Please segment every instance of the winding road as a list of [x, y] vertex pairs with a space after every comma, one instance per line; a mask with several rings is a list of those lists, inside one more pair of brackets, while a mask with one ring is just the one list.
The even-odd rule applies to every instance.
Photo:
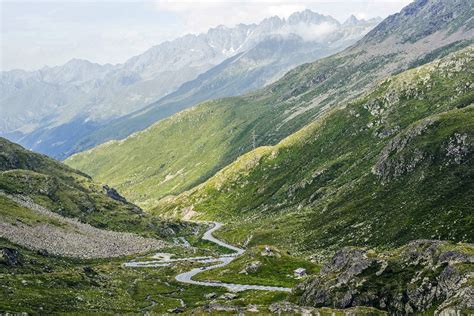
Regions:
[[223, 255], [217, 258], [209, 257], [194, 257], [174, 259], [167, 257], [159, 260], [141, 261], [131, 261], [124, 264], [124, 266], [136, 268], [141, 267], [156, 267], [169, 266], [180, 261], [196, 261], [204, 263], [212, 263], [219, 262], [219, 263], [208, 266], [193, 269], [189, 271], [179, 274], [175, 278], [176, 280], [183, 283], [205, 286], [216, 287], [224, 287], [231, 291], [236, 292], [248, 290], [280, 291], [285, 292], [291, 292], [291, 288], [259, 285], [239, 284], [215, 282], [196, 281], [191, 278], [201, 272], [226, 266], [236, 258], [244, 253], [245, 250], [226, 243], [214, 237], [212, 233], [222, 227], [222, 224], [217, 222], [213, 222], [213, 227], [206, 231], [201, 239], [207, 240], [233, 251], [233, 254]]

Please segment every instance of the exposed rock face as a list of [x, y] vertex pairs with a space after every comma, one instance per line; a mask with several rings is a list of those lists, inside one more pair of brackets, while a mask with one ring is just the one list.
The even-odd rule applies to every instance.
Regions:
[[325, 265], [318, 276], [299, 285], [294, 292], [298, 297], [300, 304], [308, 306], [346, 308], [357, 306], [369, 306], [395, 313], [407, 314], [424, 311], [438, 305], [438, 313], [452, 309], [474, 309], [472, 295], [474, 288], [471, 284], [474, 267], [474, 248], [471, 244], [455, 245], [446, 242], [426, 240], [417, 240], [393, 252], [382, 254], [359, 249], [347, 248], [340, 250]]
[[263, 264], [259, 261], [252, 261], [254, 262], [249, 262], [245, 267], [240, 273], [243, 274], [255, 273], [259, 271], [259, 270], [262, 265]]
[[413, 171], [423, 160], [427, 158], [425, 153], [418, 149], [414, 150], [406, 150], [410, 145], [414, 138], [422, 134], [427, 128], [434, 123], [428, 119], [415, 126], [404, 133], [393, 138], [381, 152], [378, 160], [372, 170], [373, 173], [381, 177], [383, 182], [387, 182], [392, 179]]
[[1, 248], [0, 251], [0, 264], [3, 264], [7, 266], [17, 266], [21, 265], [21, 261], [20, 254], [16, 249], [8, 248]]
[[107, 185], [103, 185], [103, 188], [106, 195], [115, 200], [125, 203], [128, 201], [115, 190], [117, 189], [112, 188]]
[[460, 134], [456, 133], [453, 137], [449, 139], [446, 150], [446, 156], [450, 158], [449, 162], [457, 164], [461, 164], [465, 158], [470, 152], [470, 148], [468, 141], [468, 135], [464, 134]]

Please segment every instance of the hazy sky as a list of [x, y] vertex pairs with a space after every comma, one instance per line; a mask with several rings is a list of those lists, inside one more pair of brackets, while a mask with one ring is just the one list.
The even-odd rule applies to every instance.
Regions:
[[134, 0], [66, 0], [46, 1], [0, 0], [1, 31], [0, 70], [8, 70], [18, 68], [31, 70], [40, 68], [46, 65], [52, 66], [62, 64], [73, 58], [81, 58], [100, 63], [120, 63], [133, 56], [141, 53], [152, 46], [188, 33], [201, 33], [212, 27], [222, 24], [232, 26], [238, 23], [249, 23], [258, 22], [264, 18], [275, 15], [286, 17], [293, 13], [307, 8], [320, 13], [330, 15], [341, 21], [353, 14], [360, 18], [383, 17], [397, 12], [412, 0], [314, 0], [310, 1], [246, 0], [235, 1], [231, 0], [198, 1]]

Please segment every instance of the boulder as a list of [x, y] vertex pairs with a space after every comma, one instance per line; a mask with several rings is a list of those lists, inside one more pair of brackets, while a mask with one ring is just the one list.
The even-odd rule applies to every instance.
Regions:
[[170, 313], [182, 313], [184, 312], [184, 308], [180, 307], [175, 307], [177, 308], [168, 309], [167, 312]]
[[38, 254], [44, 257], [49, 257], [49, 255], [50, 255], [48, 251], [44, 249], [41, 249], [37, 251]]
[[0, 248], [0, 264], [2, 264], [8, 266], [21, 266], [22, 264], [21, 260], [21, 256], [18, 250], [11, 248]]
[[109, 185], [103, 185], [103, 189], [105, 194], [111, 198], [118, 201], [125, 203], [127, 203], [127, 200], [116, 191], [117, 190], [113, 188], [108, 186]]
[[229, 293], [225, 293], [219, 297], [222, 299], [229, 300], [231, 300], [235, 299], [239, 296], [237, 294], [228, 292]]
[[208, 293], [204, 295], [204, 298], [207, 299], [212, 299], [217, 297], [217, 294], [213, 292], [209, 293]]
[[250, 274], [258, 272], [262, 264], [260, 261], [254, 261], [246, 264], [245, 268], [241, 271], [238, 273], [243, 274]]

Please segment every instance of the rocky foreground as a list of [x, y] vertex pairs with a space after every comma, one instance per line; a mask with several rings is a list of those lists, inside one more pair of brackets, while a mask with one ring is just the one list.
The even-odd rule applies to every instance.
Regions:
[[163, 247], [165, 243], [159, 240], [151, 238], [145, 238], [135, 234], [111, 231], [96, 228], [88, 224], [82, 223], [76, 219], [64, 217], [49, 210], [33, 202], [32, 200], [22, 196], [16, 196], [1, 194], [18, 204], [30, 210], [36, 215], [49, 219], [48, 223], [43, 221], [33, 224], [19, 221], [13, 222], [0, 220], [0, 238], [4, 238], [27, 248], [46, 252], [54, 255], [87, 259], [117, 257], [146, 252], [159, 249]]
[[459, 311], [474, 311], [474, 244], [452, 244], [448, 242], [429, 240], [416, 240], [394, 251], [383, 253], [360, 249], [346, 248], [339, 251], [324, 266], [319, 275], [299, 285], [294, 292], [296, 299], [300, 305], [318, 307], [329, 306], [344, 309], [356, 306], [364, 306], [371, 307], [397, 314], [411, 314], [426, 311], [430, 311], [440, 315], [459, 314]]

